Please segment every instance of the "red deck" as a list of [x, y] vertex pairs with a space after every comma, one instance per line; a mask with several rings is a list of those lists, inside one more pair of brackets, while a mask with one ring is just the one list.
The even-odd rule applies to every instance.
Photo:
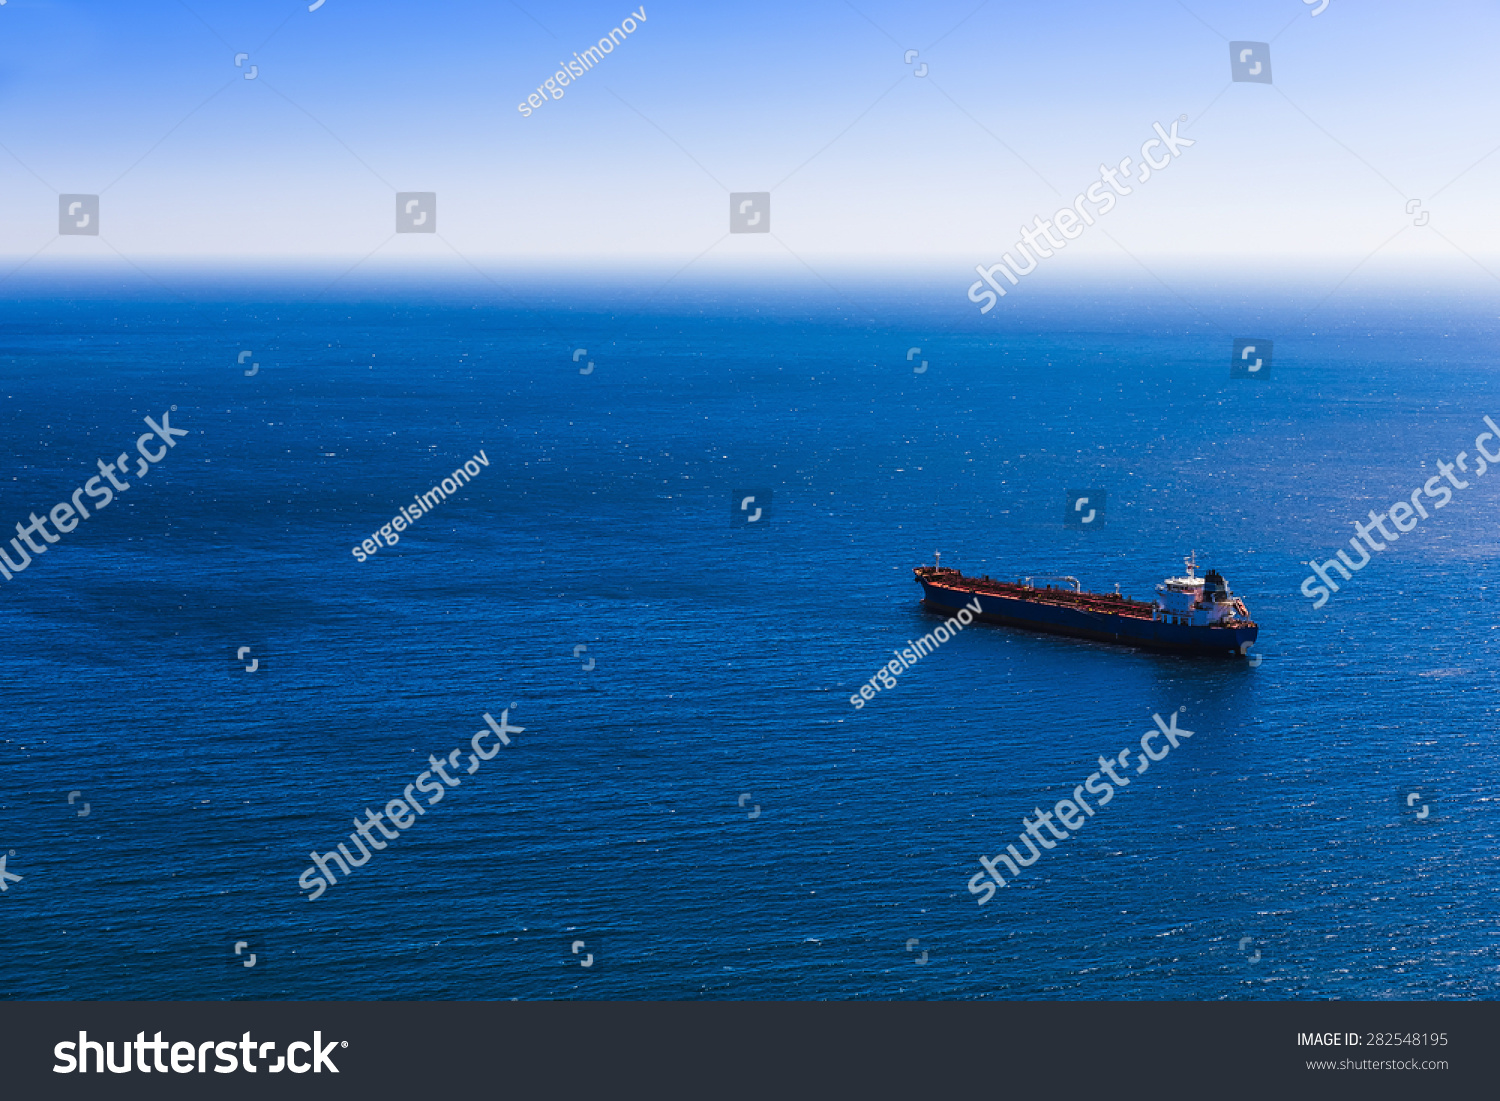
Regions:
[[991, 594], [1029, 602], [1067, 607], [1093, 612], [1151, 620], [1154, 616], [1155, 602], [1143, 602], [1112, 594], [1080, 593], [1067, 588], [1037, 587], [994, 580], [988, 577], [973, 578], [964, 576], [958, 569], [919, 566], [914, 572], [919, 576], [933, 583], [974, 592]]

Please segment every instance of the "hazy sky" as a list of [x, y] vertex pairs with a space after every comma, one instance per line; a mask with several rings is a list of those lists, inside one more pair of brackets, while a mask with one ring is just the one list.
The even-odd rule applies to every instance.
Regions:
[[[381, 257], [568, 258], [577, 261], [687, 260], [709, 249], [709, 261], [862, 258], [896, 267], [949, 258], [962, 265], [993, 262], [1035, 215], [1049, 216], [1152, 135], [1152, 124], [1189, 116], [1181, 132], [1197, 142], [1100, 220], [1112, 237], [1086, 232], [1055, 265], [1142, 258], [1364, 258], [1477, 270], [1459, 247], [1500, 273], [1500, 164], [1494, 43], [1500, 39], [1500, 10], [1491, 2], [1330, 0], [1318, 16], [1304, 0], [1152, 0], [1065, 2], [809, 0], [733, 4], [650, 0], [628, 41], [527, 118], [516, 107], [568, 58], [606, 36], [640, 5], [490, 0], [327, 0], [310, 13], [311, 0], [7, 0], [0, 16], [0, 252], [9, 258], [164, 258]], [[101, 237], [57, 237], [57, 193], [101, 194]], [[771, 191], [771, 234], [727, 234], [730, 191]], [[438, 234], [393, 234], [397, 191], [436, 191]], [[1274, 84], [1231, 82], [1229, 40], [1270, 42]]]

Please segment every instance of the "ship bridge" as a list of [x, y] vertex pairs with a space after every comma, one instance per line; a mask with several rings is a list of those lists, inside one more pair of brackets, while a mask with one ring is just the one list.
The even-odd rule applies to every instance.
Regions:
[[1185, 576], [1168, 578], [1156, 586], [1157, 597], [1155, 619], [1166, 622], [1198, 626], [1223, 625], [1240, 618], [1249, 620], [1249, 614], [1243, 603], [1232, 595], [1221, 573], [1210, 569], [1203, 578], [1196, 576], [1196, 551], [1184, 558]]

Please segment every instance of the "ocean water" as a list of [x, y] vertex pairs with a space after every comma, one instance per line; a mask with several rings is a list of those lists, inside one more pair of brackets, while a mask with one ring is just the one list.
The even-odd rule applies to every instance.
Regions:
[[[1232, 290], [1213, 291], [1203, 314], [1137, 287], [1044, 295], [982, 325], [956, 297], [869, 286], [855, 300], [776, 286], [536, 291], [517, 299], [488, 286], [343, 286], [321, 298], [269, 280], [81, 293], [40, 289], [0, 304], [0, 527], [51, 510], [162, 416], [188, 432], [150, 471], [1, 587], [0, 852], [12, 877], [0, 901], [1, 993], [10, 998], [1133, 998], [1474, 998], [1497, 994], [1496, 645], [1497, 474], [1478, 477], [1315, 610], [1299, 590], [1309, 557], [1329, 558], [1368, 511], [1407, 497], [1499, 417], [1494, 310], [1470, 299], [1346, 293], [1303, 324]], [[941, 622], [920, 608], [911, 568], [934, 560], [1003, 577], [1053, 573], [1143, 598], [1194, 549], [1200, 569], [1219, 568], [1259, 621], [1261, 664], [1164, 656], [980, 625], [965, 630], [858, 711], [848, 700], [900, 646]], [[1023, 827], [1166, 714], [1195, 734], [982, 907], [965, 883]], [[461, 781], [384, 850], [310, 902], [298, 879], [312, 862], [454, 748]], [[367, 562], [350, 550], [481, 449], [489, 465]], [[1271, 335], [1276, 351], [1268, 380], [1229, 379], [1230, 339]], [[472, 774], [463, 765], [487, 712], [525, 730]], [[1107, 490], [1102, 528], [1064, 527], [1066, 489]], [[745, 495], [766, 504], [755, 525], [733, 518]]]

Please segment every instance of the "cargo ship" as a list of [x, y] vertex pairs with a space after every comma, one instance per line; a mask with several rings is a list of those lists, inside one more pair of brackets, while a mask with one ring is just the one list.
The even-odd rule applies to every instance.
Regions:
[[[1085, 592], [1076, 577], [1026, 577], [1013, 583], [982, 577], [967, 577], [959, 569], [937, 565], [915, 567], [915, 580], [923, 587], [925, 608], [954, 615], [965, 603], [972, 609], [977, 599], [979, 620], [1043, 632], [1178, 653], [1245, 656], [1259, 632], [1243, 601], [1233, 595], [1220, 572], [1211, 569], [1202, 577], [1196, 576], [1196, 553], [1184, 558], [1186, 576], [1167, 578], [1156, 587], [1156, 599], [1147, 602], [1116, 594]], [[1050, 582], [1043, 587], [1032, 582]]]

